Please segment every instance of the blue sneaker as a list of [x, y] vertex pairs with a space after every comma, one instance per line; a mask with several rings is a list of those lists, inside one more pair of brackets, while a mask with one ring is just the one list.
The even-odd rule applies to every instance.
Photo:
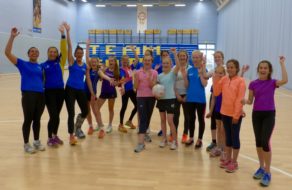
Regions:
[[269, 186], [271, 179], [271, 174], [269, 173], [265, 173], [262, 178], [260, 184], [263, 186]]
[[162, 136], [162, 130], [160, 130], [157, 135], [158, 136]]
[[259, 179], [257, 180], [262, 179], [263, 175], [264, 177], [265, 171], [265, 170], [260, 167], [254, 174], [253, 177], [255, 179]]

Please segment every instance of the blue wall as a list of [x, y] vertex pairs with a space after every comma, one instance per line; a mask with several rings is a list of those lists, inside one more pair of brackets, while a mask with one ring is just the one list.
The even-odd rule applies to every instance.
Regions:
[[[200, 30], [199, 41], [202, 42], [216, 42], [217, 30], [217, 11], [214, 3], [210, 1], [203, 2], [188, 3], [186, 7], [148, 7], [148, 29], [161, 29], [163, 34], [166, 35], [166, 31], [171, 28], [186, 29], [195, 28]], [[96, 8], [95, 4], [83, 3], [79, 3], [77, 10], [78, 14], [77, 29], [77, 41], [85, 41], [89, 37], [87, 33], [89, 29], [131, 29], [135, 33], [137, 29], [136, 22], [137, 24], [136, 17], [137, 8], [119, 7]]]
[[[280, 55], [286, 55], [287, 68], [288, 72], [292, 70], [292, 56], [291, 52], [292, 46], [292, 21], [291, 23], [292, 14], [291, 10], [292, 4], [292, 0], [234, 0], [225, 8], [219, 12], [218, 21], [217, 49], [222, 50], [225, 54], [226, 60], [233, 58], [237, 58], [241, 64], [248, 64], [252, 67], [246, 76], [254, 80], [257, 76], [256, 67], [260, 60], [266, 59], [272, 62], [274, 69], [273, 78], [281, 78], [281, 72], [278, 61]], [[292, 82], [291, 81], [285, 86], [292, 90]]]

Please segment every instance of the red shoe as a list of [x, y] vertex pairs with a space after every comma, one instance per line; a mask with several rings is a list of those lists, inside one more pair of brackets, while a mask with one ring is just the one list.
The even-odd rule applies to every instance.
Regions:
[[187, 140], [188, 136], [185, 134], [183, 134], [182, 137], [181, 143], [184, 144], [188, 141]]
[[100, 129], [99, 133], [98, 134], [98, 138], [101, 139], [105, 136], [105, 133], [103, 129]]
[[227, 167], [231, 162], [230, 160], [226, 160], [220, 163], [220, 168], [226, 169]]
[[238, 163], [236, 162], [231, 162], [226, 166], [226, 170], [225, 171], [229, 173], [234, 173], [238, 168]]
[[92, 135], [94, 131], [93, 127], [89, 127], [87, 134], [90, 135]]
[[173, 142], [173, 138], [172, 135], [169, 135], [168, 141], [169, 143]]

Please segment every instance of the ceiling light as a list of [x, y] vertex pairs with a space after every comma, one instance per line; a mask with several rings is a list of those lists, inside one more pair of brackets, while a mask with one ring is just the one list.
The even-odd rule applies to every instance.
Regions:
[[185, 4], [175, 4], [175, 7], [185, 7], [187, 5]]
[[80, 0], [85, 3], [88, 1], [86, 0]]
[[137, 7], [137, 5], [135, 4], [129, 4], [125, 6], [129, 7]]
[[200, 0], [200, 2], [203, 2], [205, 0]]
[[106, 7], [106, 5], [102, 4], [97, 4], [96, 7]]
[[143, 4], [143, 7], [153, 7], [153, 5], [151, 4]]

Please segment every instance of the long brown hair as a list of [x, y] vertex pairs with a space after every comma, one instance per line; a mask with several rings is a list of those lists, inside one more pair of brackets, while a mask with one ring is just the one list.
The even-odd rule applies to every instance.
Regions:
[[117, 80], [119, 80], [120, 74], [118, 62], [116, 57], [114, 56], [109, 56], [109, 59], [113, 59], [115, 63], [114, 72], [113, 70], [114, 78]]

